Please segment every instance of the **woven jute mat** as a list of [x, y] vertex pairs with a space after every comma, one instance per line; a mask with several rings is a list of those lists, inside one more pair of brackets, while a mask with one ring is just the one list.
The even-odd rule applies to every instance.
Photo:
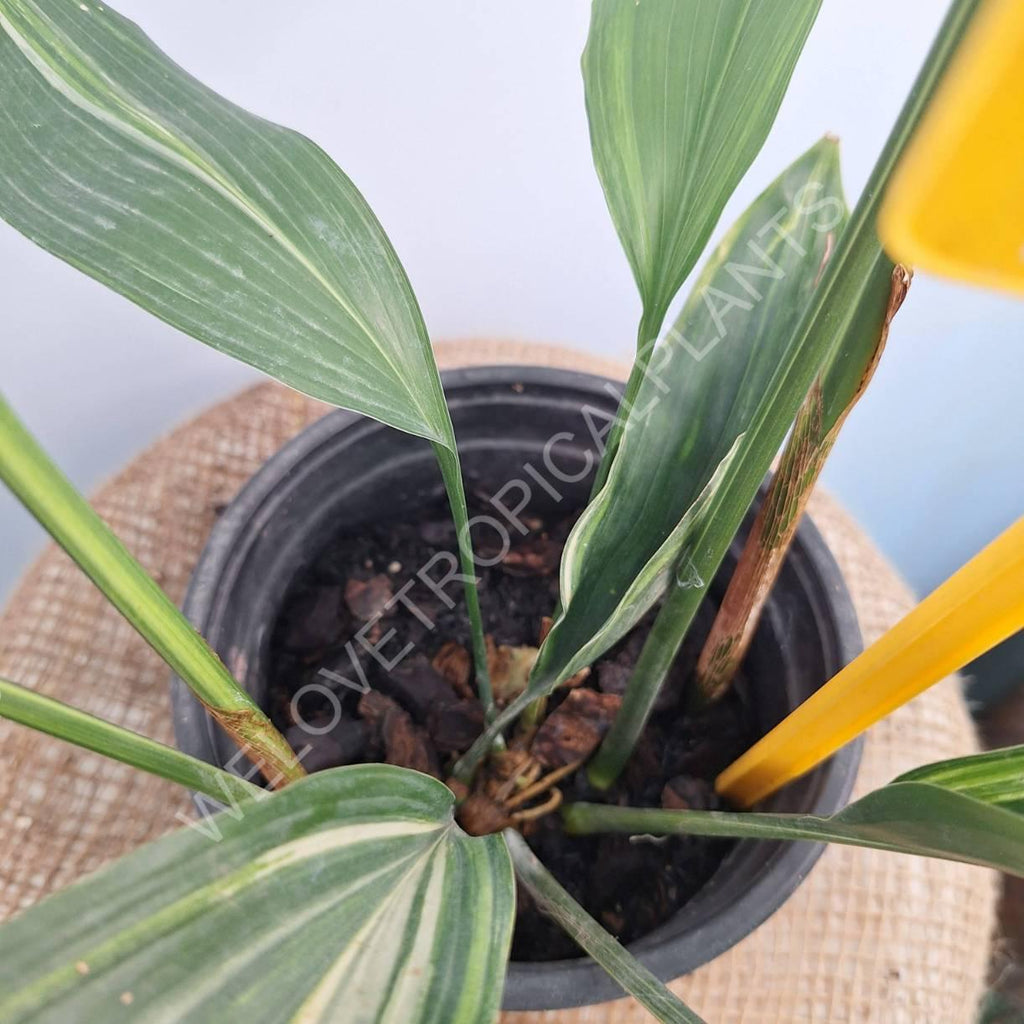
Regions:
[[[716, 1024], [792, 1024], [796, 1022], [876, 1022], [880, 1024], [964, 1024], [973, 1020], [983, 988], [994, 916], [996, 878], [981, 868], [865, 850], [831, 846], [785, 907], [733, 949], [673, 986], [696, 1010]], [[122, 854], [176, 827], [190, 806], [179, 787], [0, 721], [0, 917], [14, 913]], [[315, 401], [268, 382], [210, 409], [149, 448], [95, 495], [96, 508], [174, 600], [179, 600], [216, 515], [267, 457], [326, 410]], [[32, 566], [0, 618], [0, 674], [157, 740], [171, 742], [167, 669], [62, 553], [50, 547]], [[918, 763], [973, 752], [978, 745], [955, 680], [946, 680], [876, 727], [868, 735], [855, 795], [862, 794]], [[912, 597], [891, 568], [835, 503], [818, 494], [810, 512], [838, 560], [856, 605], [865, 641], [870, 643], [912, 606]], [[553, 347], [479, 341], [438, 346], [442, 367], [493, 363], [561, 366], [622, 377], [621, 365]], [[503, 1024], [624, 1024], [651, 1019], [630, 999], [574, 1011], [504, 1014]]]

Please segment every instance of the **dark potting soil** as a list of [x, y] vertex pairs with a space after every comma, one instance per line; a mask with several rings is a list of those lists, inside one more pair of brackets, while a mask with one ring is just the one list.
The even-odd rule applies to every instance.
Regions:
[[[269, 713], [311, 771], [351, 763], [388, 761], [446, 778], [456, 757], [467, 749], [482, 727], [483, 711], [473, 692], [469, 632], [460, 583], [453, 578], [456, 537], [444, 500], [410, 523], [394, 520], [337, 537], [292, 584], [271, 638], [269, 666]], [[689, 836], [658, 839], [620, 835], [566, 836], [557, 812], [522, 825], [528, 843], [567, 890], [625, 944], [650, 932], [668, 919], [705, 885], [732, 846], [732, 841]], [[592, 788], [581, 770], [558, 783], [566, 803], [582, 800], [636, 806], [712, 809], [722, 806], [712, 787], [713, 778], [757, 738], [756, 718], [742, 678], [725, 699], [702, 713], [687, 710], [686, 687], [716, 610], [707, 597], [641, 739], [618, 783], [605, 793]], [[505, 553], [498, 532], [486, 527], [475, 541], [479, 558], [497, 563], [478, 569], [483, 619], [493, 645], [495, 686], [524, 672], [521, 647], [538, 647], [545, 616], [551, 615], [557, 596], [557, 569], [563, 543], [579, 511], [569, 517], [522, 518], [531, 531], [524, 537], [513, 531], [512, 547]], [[559, 691], [549, 700], [548, 717], [563, 709], [544, 739], [544, 772], [570, 760], [605, 730], [650, 626], [650, 616], [598, 662], [577, 689]], [[580, 949], [520, 891], [512, 959], [538, 961], [579, 957]], [[493, 507], [477, 504], [480, 515], [494, 514]], [[376, 644], [379, 658], [366, 652]]]

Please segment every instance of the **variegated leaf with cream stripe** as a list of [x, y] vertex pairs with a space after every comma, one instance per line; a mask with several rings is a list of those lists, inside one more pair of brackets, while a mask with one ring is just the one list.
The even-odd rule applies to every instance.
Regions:
[[[740, 480], [735, 471], [756, 442], [764, 446], [763, 399], [845, 219], [836, 140], [827, 137], [814, 144], [757, 197], [712, 252], [676, 322], [656, 350], [626, 422], [619, 451], [607, 480], [575, 525], [564, 547], [560, 572], [561, 609], [539, 652], [526, 693], [498, 717], [492, 731], [506, 723], [526, 705], [591, 663], [634, 627], [667, 591], [702, 597], [770, 463], [771, 449]], [[459, 777], [466, 777], [486, 743], [480, 740], [457, 765]], [[781, 439], [790, 420], [778, 418], [767, 425]]]
[[405, 272], [379, 222], [349, 178], [311, 140], [244, 111], [195, 80], [159, 50], [136, 25], [96, 0], [0, 0], [0, 217], [43, 247], [191, 336], [308, 394], [433, 441], [457, 526], [479, 690], [486, 705], [490, 700], [482, 626], [466, 522], [468, 517], [454, 434], [424, 322]]
[[406, 275], [380, 224], [355, 186], [321, 149], [301, 135], [252, 115], [214, 93], [173, 63], [131, 22], [93, 0], [0, 0], [0, 216], [35, 242], [189, 334], [309, 394], [453, 448], [454, 439], [423, 320]]
[[364, 765], [321, 773], [159, 841], [23, 913], [0, 931], [0, 1018], [8, 1024], [129, 1019], [166, 1022], [232, 1020], [271, 1024], [345, 1021], [349, 1024], [480, 1024], [495, 1019], [500, 1004], [515, 904], [510, 860], [502, 837], [468, 838], [453, 821], [453, 794], [435, 779], [392, 766]]

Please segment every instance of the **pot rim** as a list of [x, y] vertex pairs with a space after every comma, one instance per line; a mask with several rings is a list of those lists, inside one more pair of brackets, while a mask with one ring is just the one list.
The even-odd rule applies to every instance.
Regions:
[[[208, 627], [221, 581], [245, 554], [255, 526], [278, 510], [273, 498], [296, 467], [330, 444], [344, 430], [355, 442], [361, 433], [380, 430], [381, 423], [340, 408], [328, 412], [276, 451], [244, 485], [213, 527], [194, 570], [182, 609], [201, 633]], [[675, 979], [716, 958], [754, 930], [783, 905], [809, 873], [825, 847], [820, 843], [760, 842], [765, 858], [774, 857], [771, 869], [758, 876], [740, 897], [719, 908], [712, 916], [715, 928], [702, 927], [676, 936], [664, 934], [687, 911], [685, 906], [668, 922], [628, 947], [648, 969], [664, 981]], [[622, 998], [622, 990], [593, 960], [585, 958], [544, 962], [509, 962], [503, 1009], [519, 1011], [564, 1009]], [[793, 546], [800, 555], [802, 584], [813, 590], [830, 617], [840, 665], [852, 660], [862, 649], [857, 615], [836, 561], [810, 516], [804, 515]], [[621, 382], [586, 372], [531, 365], [504, 364], [453, 369], [441, 373], [445, 391], [516, 384], [586, 392], [605, 402], [622, 387]], [[184, 683], [175, 676], [170, 687], [176, 744], [192, 755], [216, 764], [215, 724]], [[822, 773], [809, 813], [832, 813], [846, 803], [854, 785], [863, 741], [859, 739], [840, 750], [818, 770]], [[758, 841], [744, 840], [723, 860], [723, 868], [742, 848]], [[714, 877], [704, 888], [716, 885]]]

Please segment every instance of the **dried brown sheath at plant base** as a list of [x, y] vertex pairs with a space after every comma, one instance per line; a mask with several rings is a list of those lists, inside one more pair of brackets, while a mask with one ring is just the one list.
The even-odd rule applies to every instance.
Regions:
[[766, 601], [774, 585], [812, 491], [848, 415], [867, 388], [884, 350], [892, 319], [904, 301], [913, 274], [903, 265], [893, 266], [889, 293], [875, 341], [859, 379], [846, 367], [831, 366], [818, 376], [800, 409], [777, 471], [758, 513], [697, 666], [696, 693], [705, 703], [717, 700], [726, 692], [747, 652]]

